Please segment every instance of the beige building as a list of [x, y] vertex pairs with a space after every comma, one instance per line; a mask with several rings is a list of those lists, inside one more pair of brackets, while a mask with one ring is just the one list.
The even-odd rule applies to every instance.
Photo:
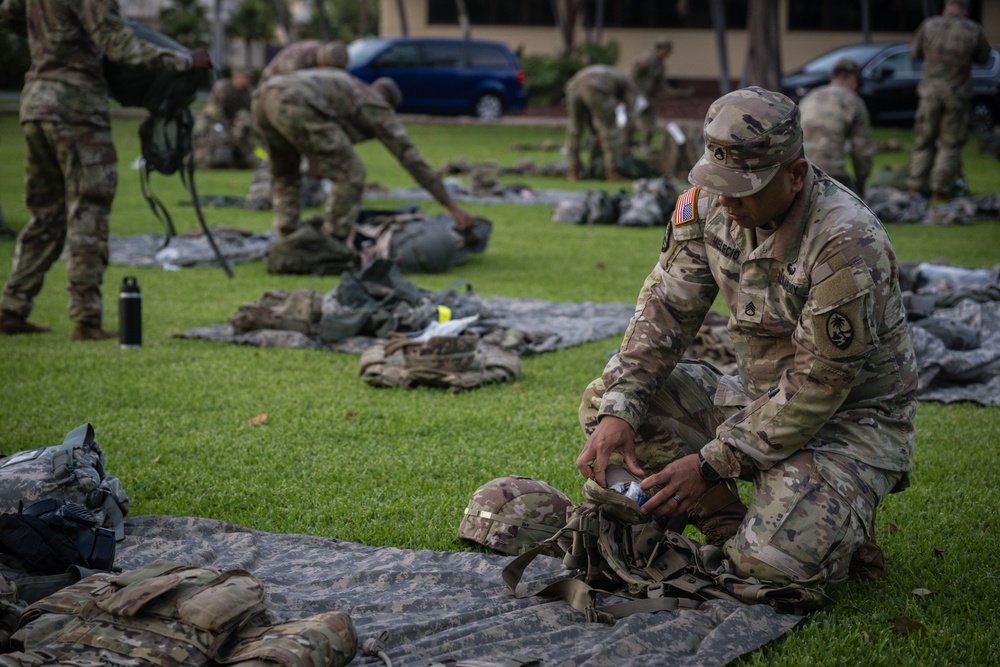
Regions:
[[[620, 50], [618, 66], [624, 68], [651, 49], [656, 38], [662, 35], [672, 40], [675, 49], [667, 64], [669, 78], [692, 83], [717, 81], [720, 74], [718, 47], [705, 0], [605, 0], [605, 14], [601, 40], [616, 40]], [[819, 54], [845, 44], [863, 41], [860, 14], [861, 0], [778, 0], [782, 71], [791, 71]], [[547, 0], [465, 0], [470, 12], [471, 37], [498, 40], [529, 54], [553, 54], [559, 52], [562, 43]], [[398, 36], [404, 33], [399, 7], [404, 6], [406, 29], [410, 36], [463, 36], [456, 18], [455, 0], [380, 0], [380, 36]], [[908, 41], [923, 14], [924, 0], [868, 0], [871, 7], [871, 41]], [[746, 0], [725, 0], [727, 24], [726, 41], [729, 77], [740, 80], [749, 43], [746, 27]], [[972, 16], [982, 23], [992, 46], [1000, 49], [1000, 0], [972, 0]], [[584, 42], [588, 34], [595, 39], [596, 31], [585, 24], [595, 22], [592, 16], [579, 19], [575, 33], [576, 43]], [[940, 0], [931, 0], [928, 4], [940, 8]], [[686, 16], [679, 10], [687, 6]], [[589, 2], [592, 11], [597, 3]]]

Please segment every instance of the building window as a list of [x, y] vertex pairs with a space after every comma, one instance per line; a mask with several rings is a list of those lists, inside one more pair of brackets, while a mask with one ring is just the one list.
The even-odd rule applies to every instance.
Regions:
[[[802, 30], [860, 32], [862, 28], [861, 11], [861, 0], [813, 0], [809, 2], [801, 2], [789, 1], [788, 6], [788, 25], [790, 30]], [[889, 32], [912, 33], [924, 18], [924, 0], [870, 0], [870, 23], [872, 32]], [[980, 21], [980, 10], [977, 2], [971, 2], [969, 17]]]
[[[550, 2], [541, 0], [466, 0], [466, 5], [471, 25], [521, 25], [554, 26], [555, 21]], [[457, 3], [453, 0], [428, 0], [428, 25], [458, 25]]]
[[[604, 11], [604, 26], [609, 27], [671, 29], [672, 30], [695, 29], [711, 29], [713, 25], [709, 3], [700, 0], [685, 2], [672, 2], [661, 0], [606, 0]], [[747, 29], [747, 0], [723, 0], [726, 29]], [[586, 24], [595, 25], [596, 3], [592, 1], [587, 4]]]
[[[671, 29], [712, 29], [711, 15], [708, 4], [702, 0], [689, 0], [685, 2], [666, 0], [605, 0], [603, 25], [608, 27]], [[475, 25], [516, 25], [554, 26], [556, 23], [550, 0], [466, 0], [470, 24]], [[458, 25], [457, 3], [452, 0], [428, 0], [428, 25]], [[730, 29], [746, 29], [748, 0], [724, 0], [726, 26]], [[587, 26], [594, 26], [596, 19], [597, 0], [587, 0], [584, 10], [584, 21]]]

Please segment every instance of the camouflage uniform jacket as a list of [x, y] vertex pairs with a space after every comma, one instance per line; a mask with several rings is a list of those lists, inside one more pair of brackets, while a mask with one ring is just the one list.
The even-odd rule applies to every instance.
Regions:
[[967, 18], [955, 16], [936, 16], [924, 20], [918, 28], [911, 42], [911, 57], [915, 60], [924, 60], [921, 81], [917, 90], [921, 96], [932, 95], [972, 97], [971, 63], [985, 64], [989, 58], [990, 46], [980, 25]]
[[567, 98], [579, 98], [588, 102], [597, 98], [610, 98], [625, 104], [626, 109], [630, 110], [634, 109], [637, 91], [636, 86], [628, 76], [613, 67], [601, 65], [593, 65], [582, 69], [567, 82], [565, 89]]
[[428, 191], [440, 204], [447, 205], [451, 199], [436, 171], [428, 165], [409, 137], [406, 129], [381, 95], [364, 82], [343, 70], [328, 68], [302, 70], [272, 78], [259, 87], [254, 97], [258, 100], [269, 96], [269, 92], [277, 90], [281, 98], [298, 105], [309, 106], [338, 126], [345, 132], [353, 145], [374, 138], [378, 139], [422, 187]]
[[638, 90], [648, 99], [652, 99], [663, 89], [666, 73], [666, 69], [662, 59], [653, 52], [636, 60], [632, 69], [632, 77]]
[[799, 103], [805, 150], [809, 160], [828, 174], [838, 178], [846, 174], [845, 157], [845, 146], [849, 144], [855, 176], [859, 185], [863, 185], [871, 171], [875, 146], [868, 112], [862, 99], [853, 91], [845, 86], [834, 83], [816, 89], [807, 94]]
[[220, 79], [214, 84], [203, 112], [205, 116], [215, 121], [230, 125], [235, 121], [237, 114], [241, 111], [249, 112], [251, 107], [252, 91], [249, 86], [243, 89], [234, 88], [231, 79]]
[[599, 414], [621, 417], [635, 428], [645, 419], [648, 399], [660, 389], [691, 342], [720, 290], [730, 312], [728, 328], [737, 354], [738, 376], [723, 376], [714, 404], [743, 407], [717, 429], [715, 438], [700, 450], [712, 467], [728, 478], [770, 467], [802, 448], [836, 453], [888, 470], [909, 471], [913, 447], [917, 378], [915, 360], [900, 293], [897, 262], [885, 230], [875, 216], [847, 189], [810, 167], [803, 189], [796, 197], [782, 225], [771, 233], [743, 229], [731, 223], [715, 196], [690, 190], [679, 199], [659, 260], [645, 282], [619, 352], [609, 362], [603, 374], [606, 390]]
[[[307, 69], [319, 67], [319, 55], [327, 43], [317, 40], [309, 40], [290, 44], [281, 49], [263, 69], [260, 78], [261, 84], [273, 77], [302, 69]], [[347, 66], [343, 63], [340, 67]]]
[[108, 90], [103, 71], [102, 55], [113, 61], [135, 66], [144, 65], [157, 69], [182, 71], [191, 67], [189, 56], [147, 42], [139, 38], [123, 22], [118, 0], [7, 0], [5, 5], [23, 5], [26, 18], [31, 65], [26, 75], [20, 106], [20, 121], [51, 121], [109, 127]]

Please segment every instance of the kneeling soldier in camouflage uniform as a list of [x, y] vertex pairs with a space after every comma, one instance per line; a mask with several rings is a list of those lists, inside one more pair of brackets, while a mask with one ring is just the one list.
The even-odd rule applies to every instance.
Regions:
[[253, 120], [250, 112], [252, 95], [251, 78], [245, 70], [234, 70], [230, 78], [218, 80], [213, 86], [204, 109], [196, 115], [192, 135], [192, 149], [196, 166], [200, 169], [248, 169], [257, 167], [257, 159], [254, 153], [256, 141], [253, 129]]
[[[739, 575], [780, 583], [823, 584], [851, 577], [870, 578], [882, 574], [882, 558], [873, 538], [875, 510], [888, 493], [906, 488], [913, 450], [917, 378], [914, 353], [901, 300], [896, 257], [882, 224], [855, 196], [804, 159], [798, 108], [785, 95], [750, 87], [722, 96], [708, 111], [704, 128], [705, 152], [688, 177], [696, 186], [680, 197], [665, 235], [661, 255], [641, 290], [637, 307], [620, 349], [585, 393], [579, 416], [588, 439], [575, 464], [583, 475], [605, 485], [605, 471], [612, 456], [643, 478], [642, 488], [656, 490], [641, 511], [675, 529], [691, 522], [728, 553]], [[707, 363], [681, 358], [720, 291], [729, 308], [729, 328], [738, 357], [738, 375], [724, 376]], [[749, 511], [734, 492], [734, 478], [753, 482]]]
[[436, 200], [447, 208], [460, 230], [473, 225], [472, 217], [452, 201], [441, 179], [422, 157], [393, 111], [401, 99], [400, 90], [390, 78], [377, 79], [371, 86], [342, 70], [325, 68], [301, 70], [274, 77], [259, 87], [254, 95], [253, 110], [259, 136], [267, 148], [273, 183], [272, 190], [275, 230], [284, 237], [298, 228], [300, 211], [301, 157], [308, 158], [311, 174], [318, 178], [328, 178], [334, 183], [327, 200], [322, 231], [341, 240], [348, 239], [360, 211], [365, 179], [365, 166], [352, 148], [353, 144], [377, 138]]
[[[577, 180], [581, 171], [580, 151], [582, 133], [588, 130], [601, 145], [607, 182], [625, 180], [620, 174], [624, 155], [627, 148], [626, 131], [616, 123], [616, 107], [623, 103], [629, 120], [633, 117], [637, 91], [630, 77], [612, 67], [603, 65], [593, 65], [578, 71], [565, 85], [565, 95], [568, 118], [566, 143], [569, 180]], [[632, 125], [630, 120], [625, 126]]]

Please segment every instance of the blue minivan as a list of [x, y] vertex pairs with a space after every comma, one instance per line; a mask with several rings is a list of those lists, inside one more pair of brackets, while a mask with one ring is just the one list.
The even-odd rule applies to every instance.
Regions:
[[397, 110], [402, 113], [473, 115], [481, 119], [495, 119], [506, 113], [521, 113], [526, 106], [525, 77], [513, 52], [502, 42], [467, 39], [421, 37], [417, 38], [362, 38], [348, 45], [349, 73], [369, 83], [380, 77], [391, 77], [402, 91], [402, 102]]

